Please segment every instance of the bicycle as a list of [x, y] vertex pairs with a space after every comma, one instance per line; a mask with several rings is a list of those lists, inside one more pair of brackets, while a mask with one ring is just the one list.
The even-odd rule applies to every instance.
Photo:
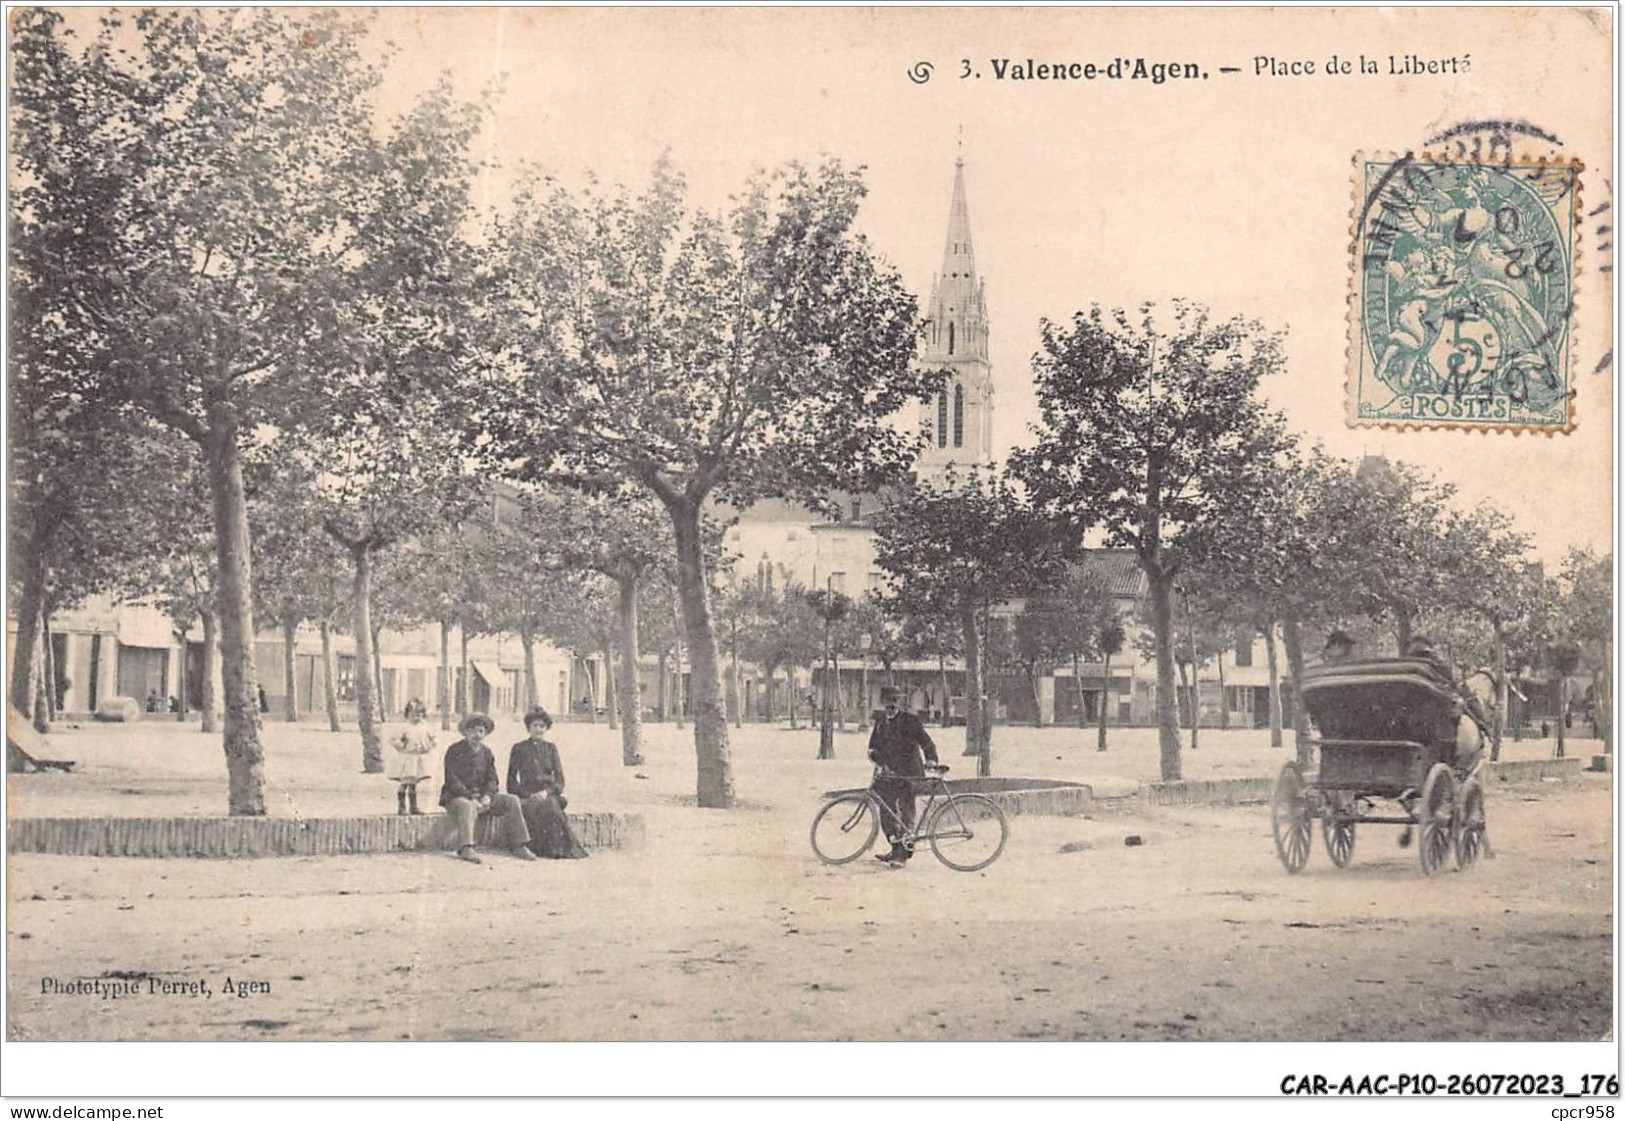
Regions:
[[[1003, 811], [992, 799], [982, 794], [952, 792], [943, 777], [949, 768], [945, 764], [926, 767], [926, 803], [917, 816], [918, 826], [904, 830], [901, 819], [870, 789], [838, 793], [823, 806], [812, 823], [810, 838], [813, 850], [820, 860], [831, 865], [843, 865], [861, 857], [873, 846], [885, 816], [902, 835], [902, 843], [912, 848], [921, 841], [928, 842], [934, 855], [950, 869], [969, 872], [985, 868], [1000, 856], [1008, 839], [1009, 827]], [[879, 767], [874, 771], [877, 778], [890, 773]]]

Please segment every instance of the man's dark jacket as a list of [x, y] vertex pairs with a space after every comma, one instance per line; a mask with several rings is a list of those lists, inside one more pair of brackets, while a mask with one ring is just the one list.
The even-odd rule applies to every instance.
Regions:
[[883, 715], [875, 722], [868, 748], [869, 758], [895, 774], [916, 777], [925, 775], [921, 754], [933, 764], [938, 762], [937, 752], [934, 744], [918, 718], [911, 713], [901, 711], [891, 718]]
[[448, 749], [444, 761], [444, 779], [441, 789], [439, 801], [442, 806], [448, 806], [454, 798], [478, 799], [483, 796], [494, 796], [500, 789], [493, 755], [490, 749], [482, 744], [477, 748], [464, 739], [452, 744]]

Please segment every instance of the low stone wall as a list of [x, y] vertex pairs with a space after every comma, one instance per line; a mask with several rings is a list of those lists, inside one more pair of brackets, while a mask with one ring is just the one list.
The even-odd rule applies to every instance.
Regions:
[[1156, 805], [1183, 805], [1187, 804], [1218, 805], [1254, 804], [1267, 801], [1271, 795], [1276, 779], [1272, 777], [1251, 777], [1246, 778], [1215, 780], [1183, 780], [1147, 783], [1141, 789], [1141, 800]]
[[[973, 793], [984, 794], [997, 804], [1008, 816], [1037, 815], [1070, 816], [1086, 814], [1094, 809], [1095, 801], [1091, 787], [1085, 784], [1053, 780], [994, 777], [948, 779], [947, 786], [955, 793]], [[827, 791], [825, 797], [861, 792], [861, 788], [851, 790]], [[920, 802], [925, 798], [922, 790]]]
[[1487, 780], [1493, 783], [1510, 783], [1537, 782], [1548, 778], [1564, 780], [1578, 778], [1581, 772], [1582, 759], [1576, 756], [1559, 759], [1508, 760], [1496, 762], [1485, 762], [1484, 767]]
[[[248, 857], [338, 855], [403, 851], [450, 851], [454, 837], [452, 820], [445, 813], [419, 816], [388, 816], [324, 819], [302, 819], [257, 817], [215, 818], [16, 818], [8, 826], [8, 851], [93, 856], [172, 857]], [[568, 814], [573, 831], [587, 850], [637, 848], [644, 839], [644, 820], [638, 815], [607, 813]], [[496, 843], [499, 822], [487, 816], [481, 819], [477, 840], [483, 847]]]

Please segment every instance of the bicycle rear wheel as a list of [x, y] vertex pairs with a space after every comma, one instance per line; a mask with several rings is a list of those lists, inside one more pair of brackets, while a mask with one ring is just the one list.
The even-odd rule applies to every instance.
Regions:
[[831, 800], [817, 814], [811, 827], [810, 840], [814, 852], [823, 862], [834, 865], [847, 863], [863, 855], [873, 844], [879, 829], [879, 817], [874, 800], [866, 794], [848, 794]]
[[957, 871], [977, 871], [990, 865], [1002, 852], [1008, 837], [1008, 824], [1002, 809], [990, 798], [977, 794], [960, 794], [948, 798], [932, 814], [925, 828], [933, 852], [942, 863]]

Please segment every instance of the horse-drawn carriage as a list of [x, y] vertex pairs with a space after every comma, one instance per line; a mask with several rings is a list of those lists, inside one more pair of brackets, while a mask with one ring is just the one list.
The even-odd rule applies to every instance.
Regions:
[[[1301, 871], [1310, 856], [1314, 820], [1320, 819], [1326, 851], [1337, 868], [1346, 867], [1353, 855], [1357, 824], [1398, 824], [1414, 830], [1424, 873], [1438, 872], [1453, 853], [1457, 868], [1464, 870], [1477, 860], [1485, 845], [1484, 789], [1477, 735], [1463, 733], [1464, 700], [1430, 663], [1413, 658], [1331, 664], [1304, 674], [1303, 701], [1319, 733], [1319, 771], [1308, 775], [1296, 762], [1284, 765], [1272, 798], [1272, 826], [1277, 853], [1289, 874]], [[1395, 804], [1399, 812], [1377, 813], [1379, 801]]]

